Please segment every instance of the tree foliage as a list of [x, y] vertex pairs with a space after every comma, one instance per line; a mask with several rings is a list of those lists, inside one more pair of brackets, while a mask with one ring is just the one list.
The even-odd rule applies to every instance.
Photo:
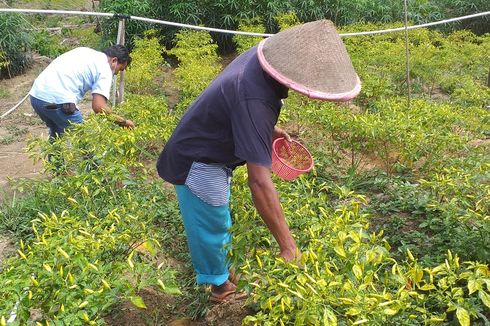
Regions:
[[[192, 0], [188, 1], [176, 0], [164, 1], [150, 0], [136, 1], [102, 0], [101, 7], [104, 11], [134, 15], [182, 23], [191, 24], [223, 29], [236, 30], [242, 22], [260, 20], [267, 33], [276, 33], [279, 29], [275, 17], [284, 13], [294, 12], [300, 20], [304, 22], [321, 19], [330, 19], [338, 26], [359, 23], [393, 23], [403, 21], [404, 17], [403, 1], [390, 2], [379, 0], [359, 0], [351, 1], [329, 0], [269, 1], [231, 0], [203, 1]], [[490, 2], [485, 0], [472, 1], [468, 0], [411, 0], [408, 4], [408, 17], [412, 24], [419, 24], [486, 11], [490, 11]], [[448, 25], [439, 28], [446, 31], [464, 28], [469, 28], [480, 34], [490, 32], [490, 18], [487, 16]], [[228, 34], [211, 33], [221, 50], [231, 49], [233, 45], [232, 36]], [[129, 22], [128, 34], [131, 40], [135, 34], [140, 33], [147, 28], [140, 22]], [[176, 28], [165, 26], [160, 28], [168, 40], [176, 33]], [[115, 21], [110, 21], [108, 33], [114, 36], [116, 25]]]
[[26, 30], [26, 21], [21, 14], [2, 14], [0, 16], [0, 78], [9, 78], [23, 72], [29, 67], [31, 60], [29, 52], [31, 39]]

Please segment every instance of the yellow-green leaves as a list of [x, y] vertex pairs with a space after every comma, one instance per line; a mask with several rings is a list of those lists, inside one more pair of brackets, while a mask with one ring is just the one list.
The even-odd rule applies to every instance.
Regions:
[[469, 314], [467, 310], [461, 307], [458, 307], [456, 311], [456, 315], [459, 322], [461, 326], [469, 326], [470, 324], [470, 318]]
[[360, 280], [362, 277], [363, 273], [362, 266], [358, 265], [359, 264], [354, 264], [352, 268], [352, 271], [357, 279]]
[[346, 258], [346, 253], [343, 246], [340, 244], [341, 245], [336, 245], [334, 248], [335, 252], [341, 257]]
[[127, 91], [137, 94], [158, 94], [161, 84], [156, 81], [163, 77], [161, 77], [162, 71], [161, 69], [165, 63], [165, 62], [161, 54], [161, 46], [154, 30], [145, 33], [145, 38], [138, 38], [134, 40], [134, 47], [131, 54], [133, 60], [131, 65], [128, 68], [125, 77], [126, 79]]
[[478, 295], [481, 300], [487, 308], [490, 308], [490, 295], [486, 292], [484, 290], [480, 290], [478, 293]]
[[68, 259], [71, 257], [60, 247], [57, 248], [58, 253], [66, 259]]
[[85, 301], [81, 302], [78, 306], [79, 309], [81, 309], [87, 306], [89, 302], [88, 301]]
[[134, 269], [134, 264], [132, 260], [132, 259], [134, 252], [133, 250], [129, 255], [127, 259], [127, 262], [130, 268], [133, 269]]
[[146, 309], [147, 308], [143, 300], [140, 296], [131, 296], [130, 299], [131, 303], [137, 307], [142, 309]]
[[20, 255], [22, 259], [27, 260], [27, 258], [25, 254], [20, 250], [17, 250], [18, 254]]

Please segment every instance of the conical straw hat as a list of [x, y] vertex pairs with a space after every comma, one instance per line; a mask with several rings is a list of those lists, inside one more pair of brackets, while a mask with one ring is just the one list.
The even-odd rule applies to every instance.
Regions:
[[257, 49], [260, 63], [263, 69], [276, 80], [287, 87], [314, 99], [337, 101], [347, 101], [359, 94], [361, 88], [360, 81], [354, 69], [346, 49], [333, 23], [328, 20], [320, 20], [303, 24], [280, 32], [268, 38], [261, 41]]

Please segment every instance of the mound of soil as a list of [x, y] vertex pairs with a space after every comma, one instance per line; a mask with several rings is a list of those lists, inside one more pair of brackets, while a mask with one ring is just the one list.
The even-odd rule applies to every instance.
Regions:
[[254, 314], [252, 310], [244, 304], [244, 301], [238, 301], [236, 302], [232, 302], [224, 303], [216, 305], [210, 309], [206, 316], [205, 321], [206, 325], [215, 326], [238, 326], [242, 325], [242, 320], [248, 315]]

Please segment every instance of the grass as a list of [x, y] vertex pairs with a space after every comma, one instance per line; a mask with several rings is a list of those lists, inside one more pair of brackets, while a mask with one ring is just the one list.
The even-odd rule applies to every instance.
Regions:
[[37, 1], [18, 1], [15, 6], [19, 8], [40, 9], [66, 10], [72, 9], [75, 10], [75, 9], [79, 10], [82, 8], [90, 9], [92, 5], [92, 1], [82, 0], [39, 0]]
[[0, 137], [0, 144], [3, 145], [7, 145], [19, 140], [20, 137], [28, 133], [28, 128], [22, 127], [21, 128], [14, 126], [7, 126], [6, 128], [8, 132], [8, 134], [2, 137]]
[[2, 87], [1, 89], [0, 87], [0, 98], [7, 98], [11, 95], [8, 89], [6, 89]]

